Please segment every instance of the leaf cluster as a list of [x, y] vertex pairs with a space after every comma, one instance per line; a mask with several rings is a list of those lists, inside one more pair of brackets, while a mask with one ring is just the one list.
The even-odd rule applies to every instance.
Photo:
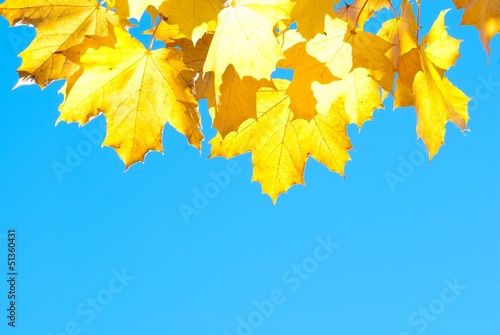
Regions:
[[[441, 12], [426, 36], [420, 36], [421, 0], [403, 0], [396, 7], [391, 0], [355, 0], [349, 4], [338, 0], [145, 0], [6, 0], [0, 7], [0, 12], [13, 26], [21, 24], [35, 26], [37, 33], [29, 47], [20, 54], [19, 85], [35, 83], [43, 88], [55, 80], [65, 79], [59, 121], [74, 122], [84, 125], [102, 113], [106, 116], [107, 134], [103, 144], [114, 148], [127, 167], [144, 159], [149, 150], [163, 151], [162, 132], [167, 123], [185, 136], [191, 145], [200, 149], [203, 138], [198, 102], [207, 98], [213, 126], [218, 132], [211, 140], [211, 156], [233, 157], [251, 151], [254, 169], [253, 178], [274, 201], [293, 184], [303, 184], [305, 163], [311, 157], [343, 176], [352, 146], [345, 127], [352, 123], [360, 127], [373, 116], [375, 110], [384, 107], [383, 102], [388, 95], [394, 96], [395, 108], [414, 106], [417, 114], [417, 136], [423, 139], [431, 160], [444, 142], [446, 122], [450, 121], [463, 131], [467, 129], [469, 98], [449, 81], [445, 75], [459, 57], [460, 41], [450, 36], [445, 26], [446, 9]], [[500, 31], [500, 3], [495, 0], [453, 0], [458, 9], [464, 9], [463, 24], [477, 27], [483, 47], [489, 55], [490, 39]], [[152, 17], [152, 28], [143, 31], [152, 37], [147, 47], [128, 32], [146, 11]], [[392, 15], [376, 33], [365, 30], [366, 23], [382, 10], [388, 10]], [[293, 70], [293, 80], [274, 79], [273, 72], [277, 69]], [[155, 41], [163, 41], [163, 48], [151, 49]]]

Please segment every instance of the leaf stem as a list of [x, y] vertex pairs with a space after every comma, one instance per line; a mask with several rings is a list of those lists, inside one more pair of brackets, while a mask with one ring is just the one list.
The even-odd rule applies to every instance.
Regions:
[[419, 34], [421, 26], [420, 25], [421, 11], [420, 0], [416, 0], [418, 10], [417, 11], [417, 30], [416, 34], [417, 42], [418, 43], [419, 38]]
[[[162, 21], [161, 17], [156, 24], [153, 30], [151, 38], [147, 51], [150, 52], [152, 48], [153, 44], [155, 40], [155, 36], [158, 28], [160, 24]], [[155, 18], [155, 22], [159, 16], [157, 15]]]
[[396, 19], [400, 17], [399, 16], [396, 9], [393, 4], [391, 0], [389, 0], [389, 3], [392, 9], [392, 10], [394, 13]]
[[368, 0], [365, 0], [365, 1], [360, 11], [361, 12], [359, 12], [354, 25], [354, 28], [355, 30], [358, 23], [360, 17], [368, 2]]

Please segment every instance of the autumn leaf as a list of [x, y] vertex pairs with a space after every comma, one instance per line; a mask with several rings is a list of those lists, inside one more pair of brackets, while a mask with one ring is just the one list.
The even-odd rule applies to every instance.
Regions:
[[347, 22], [337, 18], [333, 19], [328, 16], [324, 17], [325, 23], [325, 34], [317, 35], [312, 39], [307, 42], [306, 50], [308, 54], [314, 57], [328, 68], [333, 76], [337, 78], [344, 78], [352, 70], [353, 64], [353, 49], [351, 44], [345, 42], [345, 38], [348, 33], [348, 24]]
[[423, 40], [421, 46], [417, 45], [416, 33], [418, 29], [411, 8], [406, 1], [402, 1], [401, 18], [394, 19], [385, 23], [378, 34], [394, 44], [393, 49], [389, 52], [389, 56], [397, 66], [399, 76], [396, 82], [395, 108], [415, 105], [417, 113], [417, 133], [425, 142], [431, 160], [444, 142], [445, 126], [449, 119], [458, 126], [462, 131], [466, 129], [466, 124], [468, 119], [467, 110], [468, 98], [444, 77], [444, 72], [454, 65], [459, 56], [458, 52], [460, 41], [451, 38], [446, 31], [444, 24], [445, 11], [441, 13], [429, 33]]
[[345, 163], [349, 160], [348, 150], [352, 148], [346, 132], [346, 122], [342, 115], [341, 110], [332, 108], [332, 112], [325, 116], [319, 114], [309, 122], [302, 119], [294, 119], [293, 113], [289, 108], [290, 101], [286, 94], [289, 82], [284, 80], [273, 80], [277, 88], [261, 88], [257, 94], [257, 120], [249, 119], [241, 125], [239, 131], [228, 134], [224, 139], [219, 135], [211, 140], [212, 148], [212, 156], [234, 157], [245, 152], [251, 151], [254, 171], [252, 180], [260, 182], [264, 193], [269, 194], [274, 204], [279, 195], [295, 184], [304, 184], [304, 172], [306, 161], [310, 155], [324, 164], [331, 170], [343, 175]]
[[8, 0], [0, 5], [0, 14], [7, 18], [11, 25], [23, 24], [35, 26], [37, 34], [34, 40], [25, 51], [19, 54], [23, 61], [18, 71], [20, 79], [19, 85], [35, 82], [43, 88], [55, 80], [66, 78], [76, 72], [79, 66], [65, 57], [62, 52], [82, 43], [86, 36], [108, 37], [113, 34], [112, 25], [117, 25], [117, 19], [106, 8], [99, 6], [96, 0]]
[[333, 19], [326, 15], [325, 20], [325, 34], [318, 35], [307, 43], [307, 52], [314, 57], [325, 64], [333, 75], [338, 78], [345, 78], [350, 71], [358, 67], [362, 67], [370, 70], [371, 74], [380, 85], [387, 91], [392, 91], [392, 86], [395, 70], [386, 55], [386, 52], [391, 49], [392, 45], [381, 38], [373, 34], [353, 29], [348, 30], [348, 23], [337, 18]]
[[402, 105], [411, 105], [412, 101], [411, 97], [415, 75], [422, 70], [418, 48], [417, 32], [418, 28], [412, 8], [408, 0], [404, 0], [401, 5], [401, 14], [399, 17], [386, 21], [382, 26], [377, 35], [392, 44], [392, 47], [386, 54], [391, 61], [398, 74], [396, 81], [395, 103], [395, 107]]
[[179, 48], [182, 50], [183, 61], [187, 67], [193, 70], [197, 73], [194, 86], [193, 92], [195, 95], [197, 100], [207, 98], [209, 102], [209, 106], [215, 106], [215, 91], [213, 79], [213, 74], [211, 73], [204, 75], [203, 72], [203, 67], [206, 56], [208, 54], [208, 50], [213, 38], [213, 34], [205, 34], [198, 42], [195, 47], [192, 40], [187, 38], [183, 38], [166, 43], [168, 47]]
[[275, 24], [282, 19], [287, 19], [294, 4], [288, 0], [236, 0], [230, 2], [229, 6], [220, 12], [218, 18], [218, 26], [203, 68], [205, 73], [210, 71], [214, 72], [215, 85], [217, 93], [222, 82], [222, 77], [227, 67], [232, 64], [240, 77], [251, 76], [258, 80], [264, 79], [271, 80], [271, 73], [275, 70], [278, 60], [285, 58], [273, 30]]
[[238, 131], [239, 126], [247, 119], [257, 119], [256, 102], [257, 90], [262, 87], [274, 87], [271, 81], [264, 80], [258, 81], [252, 77], [243, 77], [242, 79], [231, 64], [226, 70], [223, 76], [223, 82], [221, 86], [221, 94], [215, 105], [215, 114], [213, 124], [222, 137], [233, 131]]
[[[432, 159], [444, 142], [446, 125], [450, 120], [463, 131], [467, 130], [469, 98], [448, 80], [445, 73], [458, 61], [460, 42], [449, 35], [444, 25], [445, 11], [440, 14], [427, 35], [419, 44], [420, 20], [426, 9], [422, 1], [402, 0], [399, 12], [390, 0], [354, 0], [349, 2], [334, 0], [135, 0], [6, 0], [0, 7], [0, 13], [13, 25], [23, 24], [35, 26], [37, 34], [31, 45], [20, 54], [22, 61], [19, 84], [34, 82], [42, 87], [55, 80], [66, 79], [59, 121], [77, 122], [83, 125], [102, 113], [107, 119], [107, 136], [103, 144], [114, 148], [127, 167], [144, 159], [149, 150], [163, 151], [162, 134], [167, 123], [186, 136], [189, 143], [200, 149], [203, 137], [198, 102], [206, 98], [216, 136], [211, 140], [212, 156], [232, 157], [247, 152], [253, 153], [254, 177], [273, 201], [294, 184], [303, 184], [305, 164], [310, 156], [342, 176], [351, 146], [345, 129], [348, 124], [364, 125], [390, 94], [394, 96], [394, 108], [414, 106], [417, 114], [417, 136], [422, 138]], [[500, 4], [492, 0], [453, 0], [456, 6], [465, 10], [462, 23], [473, 25], [479, 30], [482, 42], [489, 55], [491, 39], [500, 31]], [[393, 17], [381, 22], [381, 30], [376, 34], [363, 30], [365, 23], [386, 7]], [[132, 36], [129, 29], [136, 27], [150, 38], [147, 48]], [[151, 27], [141, 28], [146, 20], [139, 21], [145, 11], [151, 16]], [[293, 80], [272, 79], [285, 71]]]
[[311, 86], [315, 82], [326, 84], [336, 79], [325, 65], [307, 53], [307, 44], [305, 39], [295, 30], [286, 31], [282, 36], [282, 48], [286, 58], [278, 63], [278, 67], [293, 69], [294, 73], [293, 79], [287, 90], [287, 94], [290, 99], [290, 108], [294, 114], [294, 118], [301, 118], [310, 121], [317, 113], [316, 105], [318, 103]]
[[462, 24], [475, 26], [480, 33], [480, 38], [484, 48], [487, 52], [489, 56], [490, 52], [490, 47], [489, 45], [491, 40], [496, 34], [500, 33], [500, 2], [497, 0], [453, 0], [456, 6], [459, 10], [461, 8], [465, 10], [462, 20]]
[[343, 79], [334, 81], [329, 84], [324, 84], [314, 83], [312, 89], [318, 101], [317, 109], [320, 114], [325, 115], [329, 113], [333, 105], [341, 105], [346, 115], [347, 122], [356, 124], [360, 129], [366, 121], [372, 120], [373, 113], [376, 109], [383, 108], [382, 99], [379, 85], [371, 76], [369, 71], [364, 68], [356, 68]]
[[411, 92], [405, 90], [403, 95], [396, 101], [395, 107], [403, 107], [414, 105], [417, 113], [417, 135], [423, 139], [431, 160], [444, 142], [446, 124], [449, 120], [463, 131], [467, 129], [468, 114], [467, 105], [470, 100], [466, 95], [452, 84], [443, 74], [453, 65], [459, 57], [459, 49], [460, 41], [449, 36], [444, 25], [444, 19], [447, 11], [442, 11], [432, 27], [428, 35], [423, 38], [422, 43], [417, 52], [410, 51], [406, 54], [409, 59], [408, 63], [421, 69], [415, 74]]
[[415, 21], [414, 14], [411, 6], [408, 2], [408, 0], [403, 0], [401, 6], [401, 14], [398, 18], [391, 19], [383, 23], [381, 28], [377, 34], [379, 36], [392, 44], [392, 48], [387, 54], [388, 58], [393, 62], [393, 67], [398, 69], [400, 57], [410, 51], [410, 50], [418, 47], [417, 35], [418, 27]]
[[143, 32], [144, 34], [148, 34], [152, 35], [154, 30], [155, 34], [155, 38], [159, 40], [163, 41], [167, 44], [174, 43], [178, 40], [187, 39], [186, 35], [185, 35], [180, 31], [180, 27], [176, 24], [170, 24], [162, 20], [155, 29], [149, 29]]
[[392, 44], [373, 34], [353, 29], [348, 31], [348, 23], [337, 18], [333, 19], [327, 16], [325, 20], [326, 30], [326, 35], [318, 35], [307, 43], [307, 52], [323, 63], [337, 79], [329, 83], [313, 82], [312, 90], [317, 102], [317, 112], [324, 115], [329, 112], [332, 104], [336, 104], [339, 98], [344, 106], [349, 123], [354, 123], [361, 127], [364, 122], [371, 119], [375, 109], [383, 107], [380, 86], [387, 91], [392, 91], [393, 79], [395, 70], [392, 63], [385, 54], [392, 48]]
[[209, 23], [212, 21], [216, 21], [219, 13], [223, 8], [222, 1], [220, 0], [185, 0], [181, 1], [175, 0], [165, 0], [159, 8], [160, 12], [168, 19], [168, 23], [178, 25], [181, 33], [193, 41], [195, 45], [209, 29]]
[[309, 39], [313, 38], [316, 34], [324, 32], [324, 16], [333, 14], [334, 3], [338, 3], [338, 0], [333, 1], [331, 0], [294, 0], [296, 3], [291, 13], [291, 19], [297, 23], [297, 30], [304, 38]]
[[394, 75], [396, 71], [392, 63], [386, 54], [392, 47], [392, 44], [373, 34], [368, 32], [352, 30], [346, 34], [345, 41], [352, 46], [352, 63], [353, 69], [360, 68], [364, 68], [368, 70], [370, 75], [385, 91], [392, 92], [393, 82]]
[[346, 4], [338, 8], [335, 12], [338, 17], [348, 22], [350, 28], [363, 27], [364, 24], [379, 11], [384, 8], [389, 8], [391, 3], [389, 0], [356, 0], [350, 4]]
[[[65, 101], [60, 107], [61, 115], [58, 121], [77, 122], [83, 125], [103, 112], [107, 120], [107, 135], [103, 144], [114, 148], [127, 167], [136, 162], [144, 160], [145, 154], [152, 150], [162, 151], [162, 134], [165, 123], [169, 123], [188, 138], [189, 143], [198, 148], [203, 137], [200, 131], [200, 120], [196, 108], [197, 104], [190, 90], [190, 85], [195, 73], [182, 62], [181, 53], [178, 49], [161, 49], [153, 51], [146, 50], [143, 45], [121, 29], [116, 29], [117, 43], [113, 49], [105, 46], [98, 49], [90, 49], [78, 59], [84, 69], [71, 77], [61, 91], [65, 96]], [[70, 50], [67, 57], [74, 57]]]

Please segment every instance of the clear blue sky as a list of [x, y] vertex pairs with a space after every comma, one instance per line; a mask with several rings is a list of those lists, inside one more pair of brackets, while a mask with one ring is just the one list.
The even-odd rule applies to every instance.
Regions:
[[[465, 136], [454, 126], [447, 127], [446, 144], [431, 163], [419, 161], [422, 156], [415, 132], [416, 119], [414, 109], [392, 111], [392, 101], [358, 132], [354, 125], [348, 128], [354, 146], [344, 179], [310, 159], [306, 172], [307, 187], [295, 186], [273, 206], [258, 183], [251, 183], [251, 167], [248, 154], [229, 161], [220, 158], [207, 160], [210, 147], [206, 142], [202, 153], [187, 145], [185, 139], [168, 126], [164, 134], [165, 154], [150, 153], [145, 164], [135, 164], [128, 172], [114, 151], [90, 143], [86, 136], [90, 133], [100, 137], [102, 116], [83, 128], [64, 123], [54, 126], [62, 97], [56, 93], [63, 83], [55, 83], [43, 91], [33, 86], [11, 90], [17, 80], [18, 54], [27, 44], [33, 33], [27, 28], [9, 29], [6, 20], [0, 19], [0, 101], [0, 265], [2, 278], [7, 278], [6, 230], [16, 228], [18, 249], [17, 314], [16, 330], [7, 327], [7, 281], [0, 283], [1, 334], [33, 335], [92, 334], [211, 335], [238, 334], [279, 335], [409, 335], [500, 335], [500, 131], [500, 37], [493, 38], [490, 66], [473, 27], [457, 27], [462, 13], [453, 11], [446, 18], [452, 36], [465, 40], [461, 47], [462, 57], [448, 75], [453, 82], [475, 100], [471, 103], [469, 131]], [[453, 7], [450, 0], [424, 1], [423, 30], [427, 31], [441, 8]], [[201, 209], [186, 220], [179, 209], [180, 205], [193, 206], [197, 192], [212, 188], [213, 198], [197, 204]], [[386, 181], [387, 172], [397, 174], [402, 160], [410, 161], [411, 168], [403, 172], [403, 182], [391, 185]], [[65, 164], [71, 151], [87, 154], [79, 159], [71, 157], [72, 171], [57, 175], [53, 167]], [[213, 176], [233, 171], [228, 182], [214, 188]], [[203, 108], [205, 137], [213, 136], [207, 113]]]

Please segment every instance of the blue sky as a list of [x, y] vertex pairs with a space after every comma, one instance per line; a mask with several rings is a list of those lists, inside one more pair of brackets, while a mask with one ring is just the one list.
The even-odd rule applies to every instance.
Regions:
[[[261, 194], [261, 185], [251, 182], [249, 154], [231, 160], [207, 158], [210, 148], [206, 142], [201, 154], [169, 126], [164, 134], [165, 154], [150, 153], [145, 163], [132, 166], [127, 172], [115, 152], [90, 141], [88, 136], [102, 137], [102, 116], [82, 128], [65, 122], [55, 126], [61, 97], [57, 92], [63, 83], [56, 83], [43, 90], [33, 86], [14, 89], [20, 59], [16, 57], [34, 35], [28, 28], [9, 29], [6, 20], [0, 19], [0, 100], [0, 242], [3, 276], [7, 279], [7, 228], [17, 229], [17, 329], [8, 328], [5, 315], [0, 326], [2, 334], [58, 335], [67, 334], [157, 334], [162, 335], [241, 334], [276, 335], [284, 334], [401, 335], [416, 334], [443, 335], [500, 335], [500, 176], [500, 135], [496, 128], [500, 121], [500, 37], [492, 39], [490, 66], [473, 27], [459, 27], [461, 12], [452, 11], [446, 16], [451, 35], [464, 40], [457, 66], [448, 73], [449, 79], [471, 97], [469, 129], [465, 136], [454, 125], [447, 126], [446, 143], [431, 164], [424, 160], [420, 142], [416, 142], [414, 109], [393, 110], [390, 100], [359, 133], [355, 126], [347, 128], [354, 146], [344, 179], [311, 159], [306, 168], [306, 187], [295, 186], [273, 206], [269, 197]], [[426, 32], [441, 9], [453, 7], [449, 0], [425, 3], [422, 28]], [[198, 212], [188, 217], [181, 215], [180, 206], [194, 206], [198, 192], [212, 187], [213, 197], [202, 203]], [[8, 285], [2, 280], [0, 306], [6, 316]], [[205, 137], [214, 136], [206, 110], [202, 108]], [[57, 174], [56, 167], [70, 159], [72, 170]], [[405, 181], [390, 185], [387, 174], [400, 174]], [[214, 188], [215, 175], [229, 176], [226, 183]], [[79, 159], [70, 153], [85, 153]]]

